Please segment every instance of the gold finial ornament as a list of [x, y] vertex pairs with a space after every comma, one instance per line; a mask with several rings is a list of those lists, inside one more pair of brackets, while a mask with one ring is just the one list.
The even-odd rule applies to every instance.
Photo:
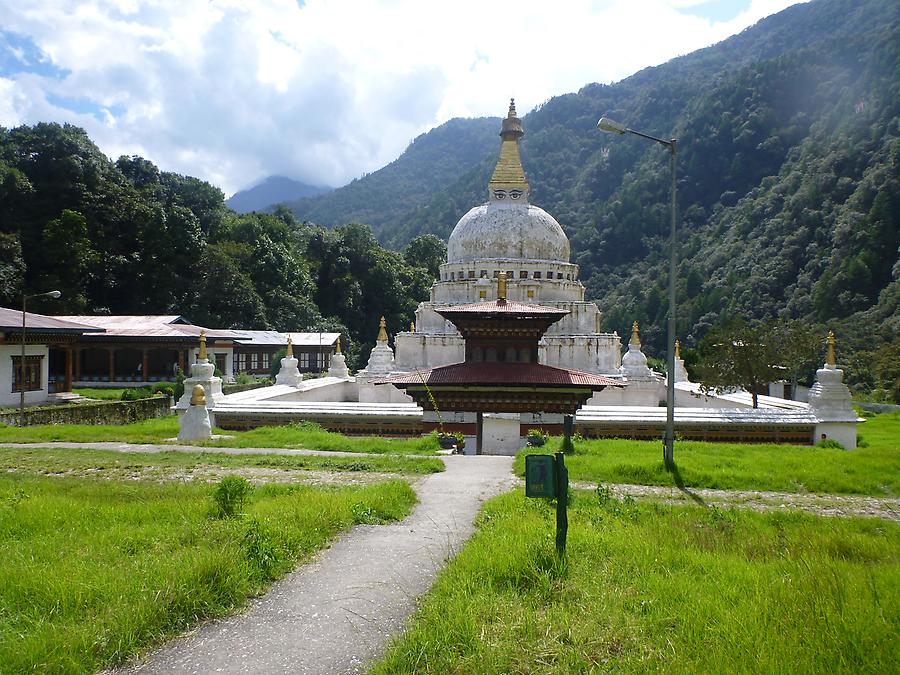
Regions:
[[288, 334], [287, 346], [286, 351], [286, 358], [293, 358], [293, 348], [292, 335]]
[[498, 276], [498, 289], [497, 296], [499, 301], [505, 302], [507, 298], [507, 276], [506, 272], [500, 272]]
[[386, 329], [386, 321], [384, 316], [381, 316], [379, 324], [379, 332], [377, 337], [377, 341], [382, 342], [388, 342], [388, 337]]
[[518, 143], [520, 138], [525, 134], [521, 121], [517, 116], [514, 99], [511, 99], [507, 117], [503, 120], [500, 135], [502, 140], [499, 159], [489, 182], [489, 196], [494, 201], [517, 200], [523, 202], [527, 202], [529, 186], [521, 162]]
[[827, 342], [827, 348], [826, 365], [833, 367], [836, 367], [836, 357], [835, 348], [836, 340], [833, 331], [829, 331], [826, 342]]
[[199, 354], [199, 360], [203, 361], [208, 359], [207, 354], [206, 333], [205, 329], [201, 329], [199, 340], [200, 341]]
[[416, 326], [414, 321], [411, 321], [410, 326], [410, 332], [414, 333], [416, 330]]
[[341, 345], [340, 336], [338, 336], [336, 343], [336, 354], [341, 354]]
[[198, 384], [193, 387], [190, 402], [191, 405], [201, 405], [205, 406], [207, 403], [204, 386]]
[[632, 332], [631, 339], [630, 337], [629, 345], [634, 345], [640, 347], [641, 345], [638, 322], [635, 320], [633, 323]]
[[675, 344], [675, 357], [680, 359], [681, 358], [680, 351], [680, 342], [676, 337]]

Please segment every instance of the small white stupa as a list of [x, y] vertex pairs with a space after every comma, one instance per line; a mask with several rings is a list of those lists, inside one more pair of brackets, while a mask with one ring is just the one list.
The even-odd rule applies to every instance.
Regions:
[[281, 367], [276, 377], [276, 385], [285, 385], [294, 387], [298, 387], [302, 381], [302, 376], [298, 369], [298, 360], [294, 357], [292, 339], [288, 334], [287, 349], [286, 356], [280, 360]]
[[674, 366], [675, 380], [674, 378], [675, 383], [682, 382], [689, 382], [688, 374], [684, 365], [684, 361], [681, 357], [680, 352], [680, 342], [677, 338], [675, 341], [675, 362]]
[[184, 380], [184, 393], [174, 407], [180, 415], [190, 408], [193, 389], [197, 385], [202, 385], [206, 396], [208, 410], [214, 411], [216, 405], [224, 400], [224, 395], [222, 391], [222, 378], [215, 376], [215, 365], [209, 361], [207, 354], [206, 335], [205, 330], [201, 330], [199, 339], [200, 343], [198, 359], [190, 368], [190, 377]]
[[836, 367], [835, 340], [834, 332], [829, 331], [827, 339], [827, 352], [825, 364], [816, 373], [816, 382], [809, 391], [808, 402], [811, 410], [819, 420], [815, 432], [815, 442], [830, 439], [835, 440], [847, 449], [855, 449], [857, 442], [856, 424], [861, 422], [852, 406], [851, 394], [847, 386], [842, 382], [843, 370]]
[[202, 385], [198, 384], [192, 387], [189, 408], [179, 417], [179, 429], [178, 440], [209, 440], [212, 436], [212, 425], [206, 399], [205, 391]]
[[376, 344], [371, 351], [370, 355], [365, 371], [365, 375], [381, 377], [389, 375], [395, 370], [394, 352], [388, 344], [388, 338], [385, 317], [381, 316], [379, 326], [379, 332], [376, 340]]
[[345, 358], [341, 351], [340, 337], [338, 337], [336, 345], [336, 351], [331, 357], [328, 372], [328, 377], [349, 378], [350, 374], [346, 362]]
[[647, 364], [647, 359], [641, 349], [641, 345], [638, 322], [634, 320], [633, 324], [632, 333], [628, 346], [628, 350], [622, 358], [622, 366], [618, 369], [628, 382], [635, 382], [648, 381], [652, 379], [652, 373]]

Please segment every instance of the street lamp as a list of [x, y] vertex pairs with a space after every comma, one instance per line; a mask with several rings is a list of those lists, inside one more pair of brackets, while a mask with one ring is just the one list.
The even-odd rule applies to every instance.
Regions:
[[22, 302], [22, 320], [21, 343], [20, 368], [20, 426], [25, 427], [25, 355], [26, 333], [26, 300], [39, 297], [50, 297], [56, 299], [61, 298], [61, 292], [57, 290], [47, 292], [29, 295], [23, 293]]
[[599, 120], [598, 127], [601, 131], [622, 134], [629, 133], [661, 144], [669, 151], [671, 171], [671, 208], [669, 276], [669, 298], [667, 352], [667, 413], [664, 440], [664, 461], [667, 469], [671, 471], [674, 467], [674, 378], [675, 362], [674, 345], [676, 337], [675, 328], [675, 285], [676, 263], [676, 227], [677, 211], [676, 188], [676, 163], [677, 139], [664, 140], [629, 128], [625, 125], [605, 117]]

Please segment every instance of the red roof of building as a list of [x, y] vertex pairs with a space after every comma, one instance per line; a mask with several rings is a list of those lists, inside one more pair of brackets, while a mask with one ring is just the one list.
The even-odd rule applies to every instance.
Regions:
[[[73, 333], [102, 332], [102, 328], [94, 326], [50, 316], [26, 312], [25, 319], [26, 331], [56, 332]], [[21, 332], [22, 324], [22, 311], [18, 310], [0, 307], [0, 331], [11, 332], [17, 331]]]
[[610, 378], [577, 370], [532, 363], [468, 362], [463, 362], [386, 378], [377, 384], [411, 385], [422, 384], [423, 380], [428, 385], [514, 386], [532, 387], [539, 386], [587, 386], [601, 388], [609, 386], [622, 386], [621, 382]]
[[507, 300], [498, 300], [491, 302], [481, 302], [435, 308], [439, 314], [450, 313], [497, 314], [547, 315], [557, 315], [561, 317], [569, 313], [568, 310], [552, 307]]

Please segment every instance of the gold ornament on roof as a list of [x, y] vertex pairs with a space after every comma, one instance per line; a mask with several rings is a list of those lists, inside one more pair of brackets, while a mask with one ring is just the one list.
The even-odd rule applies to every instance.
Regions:
[[680, 351], [680, 342], [676, 337], [675, 344], [675, 357], [677, 358], [681, 358]]
[[507, 297], [507, 276], [506, 272], [500, 272], [498, 276], [498, 301], [506, 302]]
[[341, 345], [340, 336], [338, 336], [336, 343], [336, 354], [341, 354]]
[[641, 345], [638, 322], [636, 320], [633, 322], [632, 333], [629, 343], [630, 345], [634, 345], [640, 347]]
[[836, 366], [836, 357], [835, 348], [836, 340], [833, 331], [829, 331], [826, 341], [827, 343], [826, 365], [833, 367]]
[[414, 321], [411, 321], [410, 326], [410, 332], [414, 333], [416, 330], [416, 326]]
[[379, 332], [377, 338], [378, 342], [388, 342], [388, 337], [386, 329], [386, 321], [384, 316], [381, 316], [379, 324]]
[[201, 405], [205, 406], [207, 403], [204, 387], [198, 384], [193, 387], [190, 402], [191, 405]]
[[286, 355], [287, 358], [293, 358], [293, 346], [292, 337], [289, 333], [287, 342]]
[[199, 361], [207, 360], [207, 354], [206, 333], [205, 329], [201, 329], [200, 334], [199, 340], [200, 344], [199, 351]]

